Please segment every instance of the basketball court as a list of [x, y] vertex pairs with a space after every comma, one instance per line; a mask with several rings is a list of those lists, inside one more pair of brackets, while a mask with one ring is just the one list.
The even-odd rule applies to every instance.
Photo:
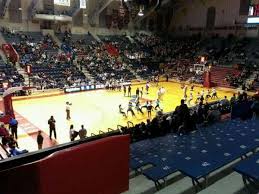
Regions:
[[[143, 98], [139, 100], [141, 104], [151, 100], [153, 101], [157, 99], [157, 92], [160, 87], [164, 87], [166, 91], [161, 101], [161, 105], [160, 105], [164, 112], [171, 112], [179, 105], [183, 95], [183, 91], [181, 88], [181, 84], [173, 82], [160, 82], [158, 87], [152, 84], [149, 90], [149, 94], [145, 94], [145, 84], [135, 85], [132, 86], [132, 97], [124, 97], [123, 92], [104, 90], [100, 90], [76, 93], [52, 96], [44, 95], [44, 97], [30, 98], [23, 100], [14, 100], [13, 104], [16, 115], [19, 122], [18, 141], [21, 146], [32, 151], [37, 149], [36, 136], [38, 130], [42, 130], [45, 135], [44, 148], [56, 144], [65, 143], [70, 141], [69, 136], [69, 127], [72, 123], [77, 131], [83, 124], [88, 131], [87, 136], [91, 136], [91, 134], [99, 134], [100, 130], [106, 132], [108, 128], [117, 129], [117, 125], [127, 126], [127, 122], [130, 121], [136, 124], [148, 119], [146, 110], [144, 110], [144, 115], [143, 115], [135, 110], [136, 118], [132, 117], [130, 112], [128, 118], [124, 118], [119, 112], [118, 106], [121, 104], [125, 112], [127, 111], [128, 102], [134, 98], [136, 88], [144, 87]], [[56, 121], [57, 140], [50, 141], [48, 137], [49, 131], [48, 120], [52, 114]], [[67, 101], [72, 103], [71, 110], [71, 120], [67, 122], [65, 109]], [[225, 91], [219, 90], [217, 91], [219, 99], [221, 99], [225, 96], [232, 97], [232, 91]], [[203, 88], [196, 86], [193, 92], [194, 99], [191, 105], [193, 106], [198, 92], [200, 92]], [[156, 116], [156, 111], [152, 111], [152, 117]], [[190, 85], [188, 88], [188, 97], [190, 93]]]

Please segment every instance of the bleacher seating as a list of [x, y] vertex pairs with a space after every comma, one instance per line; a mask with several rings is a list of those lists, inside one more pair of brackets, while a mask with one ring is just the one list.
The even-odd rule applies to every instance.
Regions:
[[206, 179], [209, 174], [254, 150], [259, 146], [259, 132], [257, 127], [259, 123], [259, 120], [249, 121], [232, 120], [214, 125], [206, 128], [203, 128], [186, 136], [175, 136], [171, 134], [166, 136], [153, 139], [150, 139], [138, 142], [131, 145], [131, 158], [130, 165], [131, 169], [136, 170], [140, 169], [148, 164], [153, 166], [143, 171], [143, 174], [149, 179], [155, 182], [158, 189], [160, 184], [159, 181], [177, 171], [181, 172], [192, 179], [194, 185], [200, 185], [200, 179], [205, 178]]
[[244, 182], [245, 185], [251, 184], [257, 186], [258, 188], [259, 184], [259, 153], [255, 154], [251, 157], [245, 160], [238, 163], [234, 168], [234, 170], [242, 175]]
[[67, 85], [71, 85], [87, 81], [84, 74], [72, 63], [72, 55], [59, 54], [58, 46], [52, 38], [51, 36], [47, 35], [43, 36], [40, 32], [19, 32], [15, 33], [3, 32], [4, 36], [8, 41], [12, 43], [14, 47], [21, 57], [20, 58], [20, 62], [22, 67], [28, 64], [32, 65], [32, 81], [34, 85], [46, 88], [62, 88]]
[[226, 87], [235, 88], [228, 83], [225, 79], [227, 75], [233, 75], [233, 77], [237, 77], [239, 76], [241, 72], [238, 70], [232, 68], [224, 67], [218, 67], [216, 66], [211, 68], [211, 80], [216, 86], [221, 87]]
[[4, 89], [3, 88], [3, 83], [8, 83], [9, 86], [18, 86], [23, 85], [24, 81], [24, 79], [22, 75], [20, 75], [15, 67], [9, 63], [5, 63], [0, 56], [0, 93], [3, 93]]
[[[171, 78], [175, 78], [181, 81], [188, 81], [202, 84], [203, 80], [202, 76], [189, 70], [193, 68], [193, 64], [199, 63], [200, 56], [206, 56], [208, 64], [212, 63], [212, 82], [217, 86], [235, 88], [242, 86], [246, 79], [248, 79], [249, 74], [253, 69], [246, 71], [246, 66], [241, 67], [242, 70], [220, 66], [231, 64], [243, 64], [244, 60], [247, 61], [247, 65], [255, 64], [256, 60], [256, 45], [254, 39], [222, 38], [217, 36], [210, 38], [203, 38], [199, 36], [195, 36], [182, 38], [165, 37], [161, 36], [141, 34], [138, 33], [131, 37], [124, 35], [98, 35], [101, 41], [99, 44], [90, 33], [86, 34], [72, 34], [67, 31], [64, 33], [56, 33], [56, 36], [61, 40], [62, 44], [61, 49], [66, 53], [71, 53], [73, 60], [76, 56], [80, 58], [85, 57], [84, 65], [93, 78], [98, 82], [107, 80], [115, 77], [117, 79], [123, 78], [132, 79], [139, 77], [143, 79], [150, 79], [160, 71], [161, 72], [160, 64], [165, 64], [166, 68], [166, 72]], [[48, 36], [42, 36], [41, 32], [16, 32], [3, 29], [2, 33], [7, 42], [13, 43], [15, 48], [19, 52], [21, 60], [23, 66], [32, 61], [40, 61], [41, 55], [47, 55], [51, 57], [57, 56], [58, 48], [54, 41]], [[34, 46], [30, 45], [29, 51], [19, 46], [26, 44], [25, 40], [33, 44], [40, 44], [40, 47], [44, 47], [42, 51], [38, 54], [30, 50]], [[96, 69], [95, 65], [98, 60], [98, 65], [110, 63], [110, 68], [106, 70], [106, 66]], [[115, 76], [105, 76], [104, 80], [99, 76], [105, 74], [115, 74]], [[230, 58], [243, 60], [239, 62]], [[257, 88], [256, 81], [253, 86]], [[115, 57], [108, 56], [107, 52], [111, 55]], [[123, 75], [119, 76], [120, 70]], [[247, 60], [247, 56], [252, 57]], [[251, 54], [251, 50], [255, 51]], [[123, 70], [121, 70], [121, 66], [123, 66]], [[55, 84], [55, 87], [60, 84]]]

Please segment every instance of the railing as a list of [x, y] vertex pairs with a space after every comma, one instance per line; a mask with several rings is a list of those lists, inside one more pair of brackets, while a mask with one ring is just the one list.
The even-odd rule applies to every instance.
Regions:
[[[0, 143], [0, 146], [4, 151], [7, 157], [11, 156], [10, 155], [10, 154], [3, 145], [4, 144]], [[0, 154], [1, 159], [3, 159], [5, 158], [1, 155]]]
[[110, 128], [108, 128], [108, 132], [116, 131], [114, 129]]
[[101, 130], [99, 130], [99, 134], [104, 134], [106, 133]]
[[79, 12], [80, 8], [80, 4], [79, 0], [76, 0], [74, 3], [73, 7], [70, 9], [71, 16], [73, 17], [74, 16]]
[[12, 0], [3, 0], [1, 5], [0, 6], [1, 7], [0, 12], [0, 16], [3, 17], [4, 17], [7, 10], [11, 1]]
[[133, 128], [134, 127], [134, 123], [130, 121], [127, 122], [127, 127], [130, 128], [130, 124]]
[[100, 0], [97, 4], [95, 9], [93, 9], [93, 10], [89, 15], [89, 23], [93, 26], [99, 25], [98, 24], [99, 22], [98, 21], [100, 13], [112, 2], [115, 0]]
[[120, 125], [117, 125], [117, 130], [122, 131], [121, 129], [124, 127]]
[[111, 131], [111, 132], [82, 139], [67, 143], [54, 146], [50, 148], [43, 149], [39, 151], [33, 152], [31, 152], [17, 156], [8, 158], [3, 160], [0, 160], [0, 171], [6, 170], [12, 168], [29, 163], [42, 159], [45, 157], [46, 157], [55, 152], [72, 147], [78, 145], [79, 145], [90, 142], [100, 139], [104, 137], [112, 136], [121, 134], [120, 131], [116, 130], [117, 131]]
[[39, 1], [40, 0], [33, 0], [30, 5], [28, 11], [28, 16], [32, 19], [34, 15], [36, 12], [36, 8], [35, 8]]

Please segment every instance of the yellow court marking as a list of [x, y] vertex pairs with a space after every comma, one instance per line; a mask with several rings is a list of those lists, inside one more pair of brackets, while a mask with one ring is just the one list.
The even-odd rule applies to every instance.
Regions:
[[[131, 98], [123, 96], [123, 92], [102, 90], [93, 91], [48, 97], [22, 100], [13, 102], [15, 111], [16, 111], [36, 126], [48, 134], [49, 133], [47, 121], [52, 114], [56, 120], [57, 136], [58, 137], [57, 141], [60, 143], [69, 142], [69, 125], [74, 124], [75, 129], [79, 130], [82, 123], [88, 131], [88, 137], [92, 133], [98, 134], [99, 130], [106, 131], [108, 127], [116, 129], [118, 124], [123, 126], [127, 126], [127, 120], [132, 122], [135, 124], [147, 120], [147, 112], [144, 110], [144, 116], [141, 114], [136, 114], [136, 118], [134, 118], [130, 115], [126, 120], [119, 112], [118, 106], [121, 104], [126, 112], [128, 103]], [[167, 82], [163, 82], [158, 85], [165, 87], [166, 92], [161, 103], [161, 106], [166, 113], [174, 110], [176, 106], [178, 106], [183, 96], [183, 91], [179, 83]], [[158, 88], [152, 84], [148, 95], [144, 93], [143, 98], [152, 100], [156, 100]], [[66, 101], [72, 102], [71, 113], [72, 121], [67, 121], [65, 117], [65, 105]], [[232, 92], [224, 91], [218, 91], [219, 98], [223, 98], [225, 95], [229, 97], [232, 96]], [[135, 95], [135, 91], [137, 87], [144, 87], [145, 92], [145, 84], [142, 85], [132, 86], [132, 95]], [[196, 98], [197, 92], [203, 89], [200, 87], [195, 87], [193, 94], [195, 100]], [[151, 113], [155, 116], [156, 112]], [[188, 88], [188, 95], [190, 93]]]

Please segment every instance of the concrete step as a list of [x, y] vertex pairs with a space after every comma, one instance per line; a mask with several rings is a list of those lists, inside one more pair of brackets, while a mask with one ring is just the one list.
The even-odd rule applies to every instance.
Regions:
[[[90, 71], [87, 71], [85, 67], [82, 67], [82, 71], [88, 80], [89, 79], [93, 79], [92, 75], [88, 72]], [[77, 63], [77, 59], [75, 59], [74, 66], [75, 64], [77, 68], [80, 69], [80, 65]]]
[[[179, 172], [177, 172], [166, 178], [166, 186], [161, 189], [162, 190], [157, 191], [154, 183], [141, 174], [130, 179], [129, 190], [123, 194], [137, 194], [141, 193], [150, 194], [196, 194], [195, 189], [192, 184], [191, 178], [185, 176]], [[245, 189], [242, 179], [241, 175], [233, 171], [233, 167], [236, 163], [240, 162], [240, 158], [231, 163], [217, 170], [209, 175], [208, 179], [208, 183], [207, 187], [204, 187], [205, 182], [201, 182], [203, 189], [198, 191], [199, 194], [244, 194], [249, 193]], [[256, 191], [251, 193], [256, 194]]]
[[59, 49], [62, 43], [61, 42], [56, 35], [55, 36], [54, 30], [42, 30], [42, 32], [45, 36], [45, 34], [49, 34], [52, 38], [57, 44], [59, 47]]

